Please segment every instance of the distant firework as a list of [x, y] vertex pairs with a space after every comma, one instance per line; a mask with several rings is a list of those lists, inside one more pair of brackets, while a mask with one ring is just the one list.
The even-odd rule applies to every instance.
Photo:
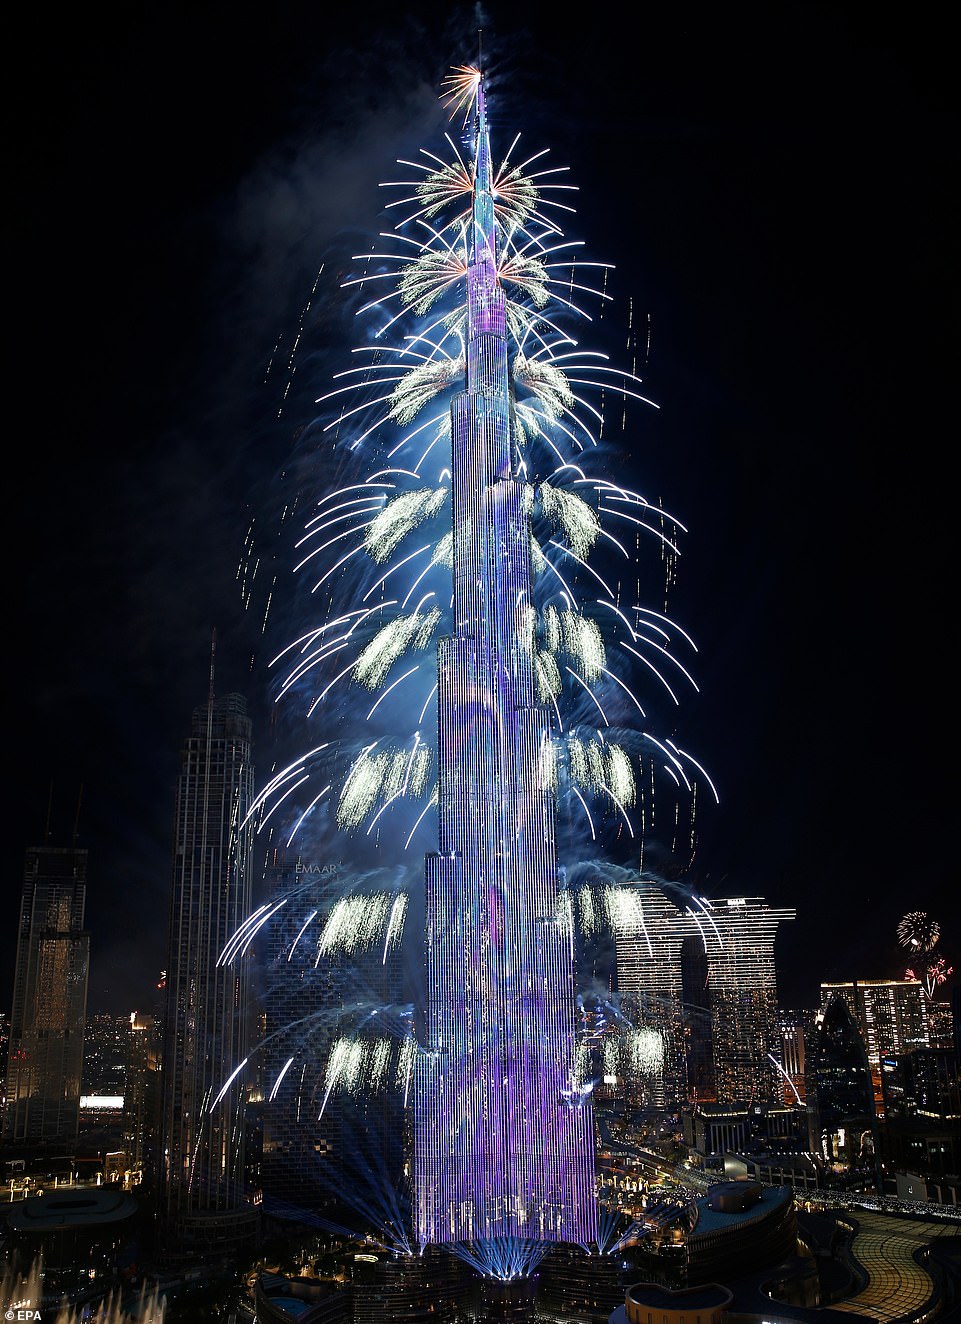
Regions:
[[912, 952], [919, 953], [932, 951], [936, 945], [940, 936], [940, 925], [925, 912], [915, 911], [907, 914], [901, 919], [897, 927], [897, 935], [901, 944]]
[[953, 967], [948, 965], [944, 957], [934, 952], [928, 954], [916, 967], [910, 967], [905, 970], [905, 979], [921, 981], [928, 997], [933, 998], [936, 989], [947, 981], [948, 977], [953, 973]]

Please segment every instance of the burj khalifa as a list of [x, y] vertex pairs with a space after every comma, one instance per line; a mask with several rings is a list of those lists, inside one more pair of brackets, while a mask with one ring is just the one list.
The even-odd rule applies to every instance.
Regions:
[[536, 700], [531, 520], [536, 491], [518, 463], [506, 298], [498, 276], [498, 251], [504, 240], [496, 202], [483, 81], [478, 73], [472, 127], [473, 173], [466, 297], [466, 381], [452, 404], [453, 633], [438, 645], [439, 849], [426, 860], [426, 1007], [415, 1114], [414, 1162], [415, 1230], [419, 1244], [462, 1243], [472, 1246], [595, 1241], [594, 1126], [589, 1100], [576, 1077], [572, 938], [559, 903], [555, 818], [555, 746], [551, 711]]

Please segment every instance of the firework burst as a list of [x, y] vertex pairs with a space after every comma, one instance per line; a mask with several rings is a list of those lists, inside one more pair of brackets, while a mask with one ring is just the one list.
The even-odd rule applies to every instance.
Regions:
[[[376, 838], [389, 827], [405, 848], [420, 852], [433, 826], [437, 769], [432, 754], [436, 721], [436, 643], [452, 630], [451, 397], [462, 387], [467, 356], [463, 323], [476, 163], [448, 136], [449, 156], [422, 148], [420, 160], [404, 161], [414, 176], [385, 184], [400, 195], [387, 206], [398, 217], [382, 251], [365, 254], [343, 287], [367, 294], [356, 315], [368, 324], [367, 341], [354, 351], [362, 363], [336, 374], [312, 430], [340, 457], [345, 480], [319, 496], [295, 548], [296, 567], [323, 617], [275, 656], [277, 700], [299, 700], [310, 719], [335, 735], [277, 772], [255, 806], [258, 831], [276, 833], [281, 818], [294, 823], [283, 844], [344, 831]], [[609, 264], [584, 259], [581, 241], [566, 237], [559, 218], [573, 214], [565, 168], [546, 165], [547, 152], [518, 153], [519, 134], [491, 176], [497, 281], [507, 293], [514, 471], [524, 481], [536, 584], [531, 600], [517, 604], [517, 635], [530, 654], [539, 699], [554, 710], [556, 738], [549, 774], [576, 837], [590, 831], [592, 840], [639, 842], [651, 827], [654, 792], [683, 800], [692, 831], [697, 787], [717, 793], [703, 767], [656, 725], [697, 688], [690, 666], [695, 644], [665, 612], [640, 596], [639, 560], [647, 542], [656, 563], [673, 568], [685, 528], [675, 514], [602, 473], [604, 409], [633, 402], [656, 409], [635, 372], [578, 343], [592, 302], [606, 305]], [[470, 116], [481, 82], [476, 67], [455, 68], [441, 90], [451, 118]]]
[[940, 924], [925, 911], [912, 911], [904, 915], [897, 925], [897, 936], [900, 943], [910, 954], [910, 963], [904, 973], [904, 978], [920, 982], [928, 999], [932, 999], [938, 987], [946, 982], [954, 970], [936, 948], [942, 934]]
[[[467, 362], [465, 296], [476, 166], [448, 136], [448, 157], [423, 150], [410, 179], [388, 182], [396, 222], [383, 251], [366, 253], [344, 284], [366, 329], [353, 364], [334, 376], [309, 435], [339, 476], [315, 498], [293, 548], [296, 573], [306, 585], [312, 620], [274, 656], [275, 696], [321, 730], [307, 751], [274, 770], [248, 817], [269, 845], [308, 853], [343, 836], [417, 860], [437, 834], [437, 643], [454, 632], [456, 565], [452, 521], [451, 400], [463, 387]], [[556, 795], [572, 849], [582, 853], [584, 839], [639, 856], [665, 794], [674, 848], [688, 821], [692, 856], [698, 788], [718, 798], [706, 769], [675, 741], [674, 715], [684, 693], [698, 690], [690, 668], [696, 645], [664, 609], [685, 527], [675, 514], [603, 472], [605, 410], [656, 409], [635, 372], [578, 342], [596, 308], [609, 305], [608, 264], [588, 261], [565, 231], [573, 187], [540, 151], [516, 160], [517, 138], [491, 176], [495, 281], [506, 293], [512, 467], [526, 515], [534, 584], [530, 597], [512, 604], [514, 637], [529, 659], [538, 698], [553, 714], [553, 730], [539, 754], [539, 781]], [[318, 1016], [290, 1022], [290, 1043], [272, 1045], [269, 1102], [298, 1087], [316, 1119], [339, 1097], [391, 1091], [406, 1100], [417, 1050], [410, 1016], [378, 1019], [368, 1005], [348, 1028]], [[363, 886], [315, 902], [295, 889], [256, 911], [228, 944], [223, 962], [244, 958], [272, 923], [292, 926], [281, 964], [384, 961], [402, 946], [410, 897], [405, 889]], [[570, 1078], [569, 1106], [591, 1093], [592, 1072], [648, 1080], [663, 1070], [663, 1045], [654, 1031], [624, 1022], [617, 1035], [584, 1051]], [[613, 880], [599, 889], [562, 892], [558, 923], [570, 933], [630, 925], [630, 899]], [[469, 116], [480, 85], [478, 70], [463, 65], [443, 85], [450, 118]], [[323, 1043], [308, 1093], [303, 1067]]]
[[940, 925], [925, 912], [913, 911], [902, 917], [897, 926], [897, 937], [902, 946], [915, 953], [930, 952], [935, 948], [940, 937]]

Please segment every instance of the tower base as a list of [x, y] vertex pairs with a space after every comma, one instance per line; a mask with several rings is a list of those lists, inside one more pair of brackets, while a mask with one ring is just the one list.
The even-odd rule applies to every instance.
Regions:
[[480, 1321], [493, 1321], [497, 1324], [533, 1324], [535, 1317], [535, 1300], [539, 1275], [535, 1273], [529, 1276], [505, 1280], [494, 1279], [485, 1277], [480, 1280], [477, 1298], [475, 1320]]

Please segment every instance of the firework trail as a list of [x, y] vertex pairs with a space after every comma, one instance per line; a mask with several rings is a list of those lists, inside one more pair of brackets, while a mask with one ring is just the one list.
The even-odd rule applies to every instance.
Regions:
[[[405, 855], [421, 874], [423, 852], [437, 837], [437, 641], [452, 633], [454, 559], [450, 401], [463, 388], [467, 359], [465, 297], [475, 165], [462, 130], [470, 116], [480, 75], [466, 65], [454, 70], [443, 89], [451, 124], [442, 144], [400, 161], [399, 177], [384, 183], [392, 229], [383, 232], [342, 283], [362, 331], [361, 341], [316, 403], [320, 411], [299, 442], [330, 481], [307, 503], [301, 492], [284, 507], [285, 527], [300, 519], [291, 559], [307, 608], [295, 636], [278, 647], [270, 665], [275, 703], [316, 736], [303, 742], [303, 752], [273, 768], [248, 817], [268, 850], [349, 854], [362, 874]], [[718, 795], [704, 766], [674, 738], [683, 695], [698, 691], [691, 666], [697, 646], [665, 610], [685, 528], [678, 516], [605, 470], [604, 410], [657, 409], [634, 370], [585, 343], [607, 303], [609, 264], [588, 260], [579, 239], [567, 237], [576, 189], [546, 149], [524, 150], [517, 135], [492, 174], [498, 281], [506, 293], [514, 432], [510, 439], [514, 473], [523, 481], [535, 586], [529, 600], [515, 604], [517, 639], [532, 655], [538, 701], [554, 712], [554, 739], [542, 752], [544, 780], [557, 794], [562, 853], [575, 866], [589, 847], [644, 865], [644, 845], [659, 832], [693, 858], [698, 797]], [[403, 946], [412, 896], [407, 888], [378, 889], [361, 882], [314, 907], [297, 889], [262, 906], [233, 937], [220, 958], [231, 963], [253, 952], [272, 924], [295, 924], [289, 949], [319, 965], [344, 957], [383, 960]], [[309, 1104], [322, 1114], [334, 1096], [390, 1087], [406, 1091], [415, 1039], [410, 1024], [384, 1037], [365, 1029], [335, 1035], [324, 1022], [326, 1065], [316, 1076]], [[562, 892], [559, 920], [571, 933], [621, 923], [612, 880], [601, 894]], [[617, 1048], [605, 1047], [607, 1072], [656, 1073], [659, 1047], [648, 1030], [624, 1024]], [[308, 1018], [273, 1060], [268, 1097], [291, 1087], [323, 1018]], [[590, 1089], [592, 1058], [587, 1050], [573, 1092]], [[295, 344], [308, 336], [307, 302]]]
[[[313, 501], [293, 548], [294, 567], [314, 619], [277, 651], [271, 663], [276, 703], [290, 704], [325, 737], [276, 773], [254, 806], [259, 831], [286, 845], [347, 835], [372, 850], [385, 841], [418, 857], [436, 836], [436, 641], [451, 632], [452, 572], [450, 399], [462, 388], [466, 368], [465, 301], [474, 163], [457, 128], [470, 115], [479, 75], [468, 65], [454, 70], [443, 88], [452, 126], [439, 150], [420, 149], [385, 186], [392, 226], [342, 284], [365, 335], [317, 402], [322, 410], [308, 430], [315, 454], [321, 449], [337, 479]], [[566, 236], [577, 189], [547, 150], [524, 150], [517, 135], [494, 173], [493, 197], [498, 235], [497, 276], [506, 293], [516, 425], [511, 441], [515, 472], [525, 479], [536, 593], [517, 608], [517, 633], [533, 653], [538, 699], [556, 714], [556, 741], [548, 757], [573, 844], [585, 838], [636, 854], [657, 813], [677, 839], [693, 816], [699, 789], [717, 798], [711, 779], [693, 754], [674, 741], [674, 713], [697, 686], [691, 668], [695, 643], [662, 609], [664, 557], [673, 571], [685, 529], [678, 516], [604, 471], [604, 406], [656, 408], [635, 372], [586, 344], [597, 309], [610, 302], [607, 264], [586, 258], [581, 240]], [[638, 566], [646, 551], [651, 562], [647, 598], [641, 597]]]

